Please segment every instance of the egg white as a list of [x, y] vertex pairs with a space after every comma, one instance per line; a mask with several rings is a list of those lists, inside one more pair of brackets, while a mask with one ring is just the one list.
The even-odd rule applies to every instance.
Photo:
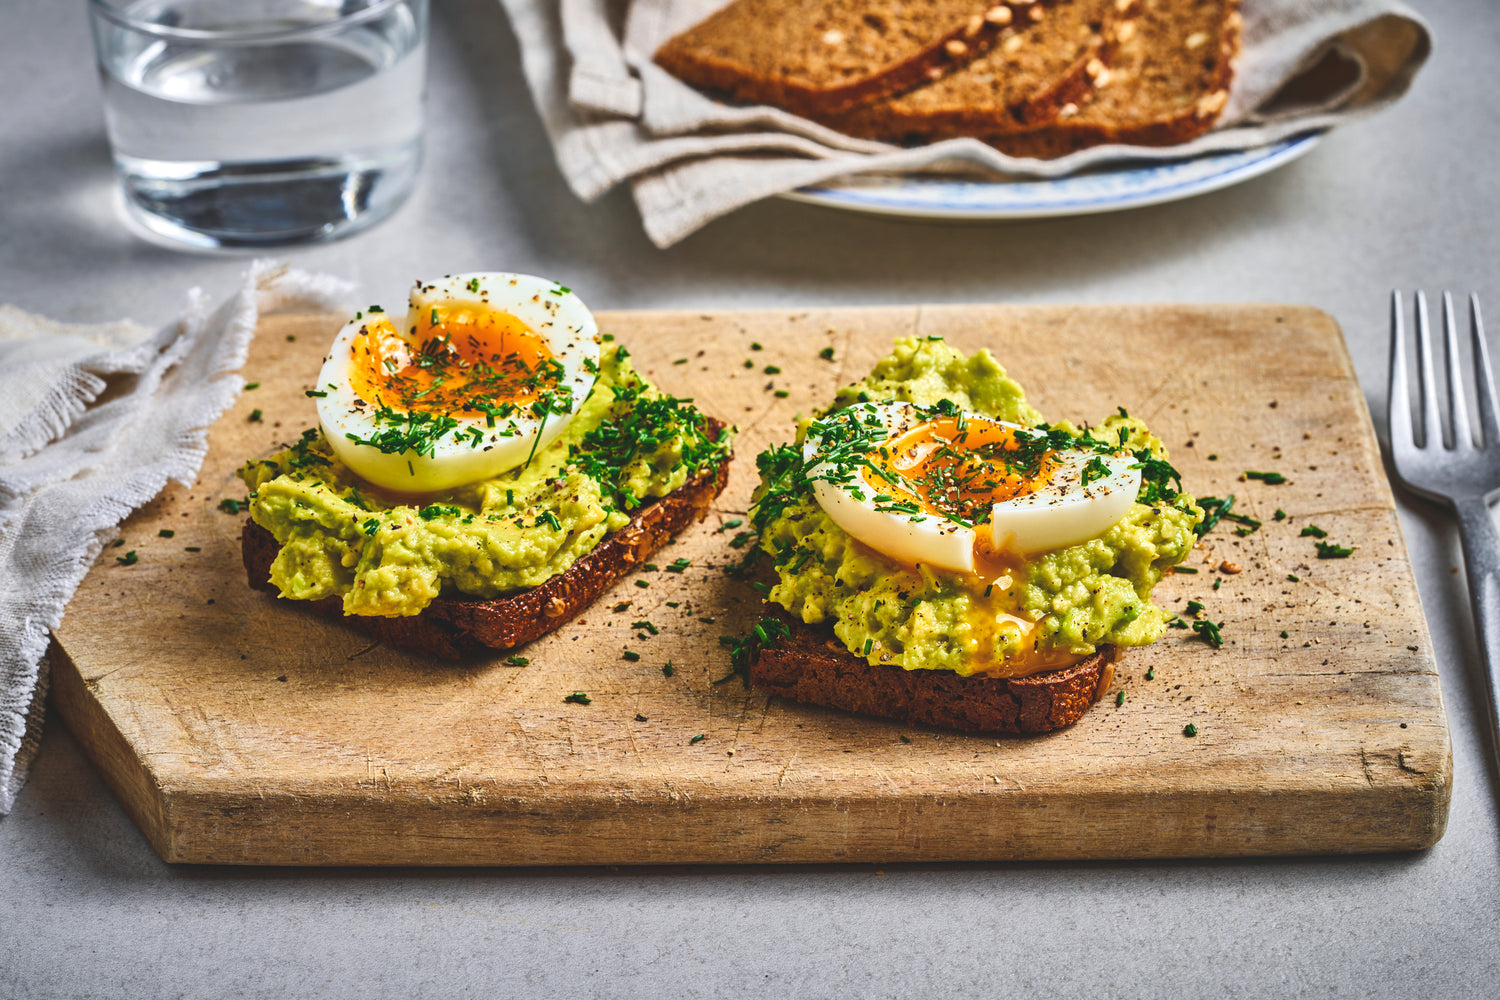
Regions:
[[[829, 461], [829, 439], [848, 440], [847, 428], [841, 434], [828, 426], [828, 420], [853, 421], [869, 451], [889, 443], [930, 418], [909, 403], [860, 403], [811, 426], [803, 448], [804, 463], [818, 503], [836, 524], [868, 546], [897, 561], [931, 566], [966, 575], [976, 575], [976, 549], [982, 540], [991, 551], [1025, 557], [1084, 542], [1106, 531], [1126, 514], [1138, 495], [1141, 475], [1133, 457], [1102, 455], [1080, 450], [1064, 450], [1054, 454], [1060, 463], [1046, 482], [1031, 493], [993, 504], [990, 524], [975, 528], [954, 521], [932, 508], [913, 513], [893, 509], [890, 500], [876, 501], [890, 490], [856, 470], [850, 476], [844, 461]], [[1084, 468], [1098, 456], [1109, 473], [1084, 485]], [[1020, 430], [1025, 428], [967, 413], [965, 418]]]
[[523, 274], [482, 272], [452, 275], [432, 283], [419, 282], [411, 292], [405, 326], [378, 334], [393, 352], [402, 346], [398, 343], [430, 310], [454, 303], [479, 303], [517, 317], [535, 332], [563, 368], [557, 391], [567, 393], [571, 404], [564, 413], [559, 406], [538, 419], [525, 404], [493, 425], [484, 417], [456, 417], [458, 426], [438, 439], [427, 453], [408, 449], [390, 454], [366, 442], [389, 426], [376, 419], [377, 406], [356, 397], [349, 373], [354, 362], [354, 346], [367, 328], [384, 314], [368, 312], [344, 326], [335, 338], [318, 380], [317, 410], [324, 434], [338, 458], [359, 476], [380, 487], [406, 494], [431, 494], [490, 478], [520, 466], [563, 433], [592, 387], [598, 373], [599, 335], [594, 317], [576, 295], [551, 280]]

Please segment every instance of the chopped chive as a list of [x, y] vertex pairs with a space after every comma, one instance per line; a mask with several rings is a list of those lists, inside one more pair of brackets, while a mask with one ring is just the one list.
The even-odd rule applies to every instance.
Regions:
[[1206, 620], [1195, 621], [1190, 625], [1193, 631], [1213, 648], [1217, 649], [1222, 647], [1223, 641], [1220, 630], [1222, 624]]

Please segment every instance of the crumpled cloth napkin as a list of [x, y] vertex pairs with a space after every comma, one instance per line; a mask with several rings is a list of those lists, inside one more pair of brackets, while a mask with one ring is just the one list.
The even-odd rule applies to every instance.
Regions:
[[206, 454], [208, 426], [234, 402], [244, 385], [238, 374], [261, 313], [340, 307], [352, 297], [353, 285], [336, 278], [291, 270], [263, 261], [252, 264], [237, 295], [211, 309], [202, 291], [192, 290], [182, 316], [153, 334], [130, 321], [90, 326], [63, 324], [0, 305], [0, 817], [10, 812], [39, 743], [48, 672], [49, 631], [60, 624], [68, 601], [121, 522], [173, 480], [191, 487]]
[[1178, 158], [1211, 152], [1248, 149], [1371, 115], [1402, 96], [1431, 51], [1430, 30], [1417, 14], [1397, 0], [1243, 0], [1243, 46], [1228, 104], [1218, 128], [1189, 143], [1167, 149], [1114, 145], [1091, 148], [1051, 161], [1013, 159], [973, 139], [953, 139], [914, 149], [852, 139], [772, 107], [731, 107], [712, 101], [654, 66], [650, 57], [662, 42], [724, 5], [725, 0], [500, 0], [518, 37], [524, 73], [562, 173], [578, 197], [591, 201], [620, 182], [629, 182], [650, 240], [666, 248], [723, 214], [756, 200], [842, 175], [871, 172], [979, 171], [1025, 178], [1054, 177], [1129, 160]]

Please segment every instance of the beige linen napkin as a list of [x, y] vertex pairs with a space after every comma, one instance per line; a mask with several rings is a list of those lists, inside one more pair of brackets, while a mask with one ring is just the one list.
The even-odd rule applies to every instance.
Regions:
[[354, 288], [342, 280], [258, 262], [249, 269], [240, 292], [215, 309], [195, 289], [182, 316], [154, 334], [129, 322], [89, 326], [62, 324], [0, 305], [0, 817], [11, 810], [39, 741], [48, 673], [46, 654], [51, 630], [60, 624], [67, 602], [126, 516], [153, 498], [171, 480], [191, 486], [207, 451], [207, 428], [237, 398], [243, 384], [238, 374], [260, 314], [298, 309], [322, 309], [344, 304]]
[[660, 247], [670, 246], [713, 219], [758, 199], [843, 175], [872, 172], [977, 171], [1023, 178], [1055, 177], [1128, 160], [1177, 158], [1211, 152], [1248, 149], [1371, 115], [1403, 95], [1431, 50], [1430, 31], [1418, 15], [1397, 0], [1244, 0], [1243, 47], [1228, 105], [1218, 128], [1189, 143], [1167, 149], [1107, 144], [1049, 161], [1011, 158], [973, 139], [948, 140], [912, 150], [849, 138], [773, 107], [734, 107], [712, 101], [654, 66], [649, 59], [661, 43], [724, 4], [725, 0], [501, 0], [520, 42], [524, 73], [565, 179], [581, 199], [592, 200], [622, 181], [630, 182], [648, 236]]

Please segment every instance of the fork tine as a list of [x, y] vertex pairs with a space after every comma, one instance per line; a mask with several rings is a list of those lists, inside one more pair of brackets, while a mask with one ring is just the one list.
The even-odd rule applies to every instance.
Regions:
[[1435, 387], [1435, 380], [1430, 331], [1425, 293], [1419, 291], [1415, 293], [1417, 328], [1417, 350], [1423, 421], [1423, 448], [1429, 448], [1435, 444], [1441, 447], [1444, 442], [1439, 408]]
[[1405, 335], [1402, 297], [1399, 290], [1392, 290], [1390, 370], [1388, 393], [1388, 431], [1392, 449], [1412, 446], [1415, 441], [1413, 434], [1405, 348]]
[[1471, 328], [1479, 420], [1485, 448], [1494, 448], [1500, 445], [1500, 418], [1497, 414], [1496, 394], [1477, 293], [1470, 293]]
[[1445, 354], [1449, 396], [1449, 413], [1452, 447], [1456, 449], [1465, 449], [1473, 447], [1474, 441], [1470, 427], [1461, 361], [1458, 350], [1457, 326], [1454, 318], [1452, 296], [1445, 290], [1443, 296]]

